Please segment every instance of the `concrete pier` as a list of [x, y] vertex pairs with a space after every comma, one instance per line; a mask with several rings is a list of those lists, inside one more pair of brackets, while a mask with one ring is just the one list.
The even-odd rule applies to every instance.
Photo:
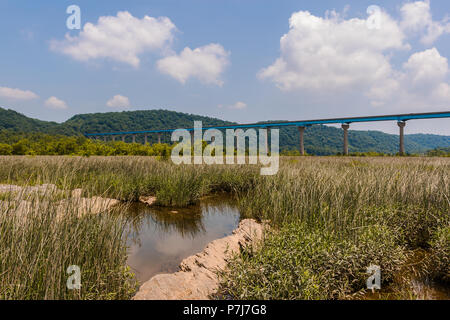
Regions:
[[404, 141], [404, 128], [406, 124], [406, 122], [404, 121], [397, 122], [397, 123], [399, 127], [399, 155], [403, 155], [405, 154]]
[[268, 143], [270, 131], [270, 127], [267, 127], [266, 130], [266, 134], [265, 145], [267, 154], [269, 154], [269, 141]]
[[304, 147], [304, 133], [305, 127], [303, 126], [299, 126], [298, 129], [300, 137], [300, 155], [304, 155], [305, 154]]
[[121, 136], [122, 142], [125, 142], [125, 139], [126, 135], [123, 135]]
[[136, 134], [133, 134], [132, 137], [132, 143], [136, 143]]
[[145, 146], [148, 142], [148, 136], [146, 133], [144, 136], [144, 144]]
[[341, 126], [344, 131], [344, 140], [343, 151], [344, 155], [348, 155], [349, 154], [348, 149], [348, 130], [350, 126], [349, 124], [345, 123], [341, 125]]
[[158, 144], [161, 144], [161, 132], [159, 132], [157, 133], [158, 137]]

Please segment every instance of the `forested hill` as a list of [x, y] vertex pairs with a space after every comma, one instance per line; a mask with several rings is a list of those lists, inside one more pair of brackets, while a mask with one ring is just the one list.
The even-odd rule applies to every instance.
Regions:
[[0, 108], [0, 131], [5, 129], [14, 132], [20, 133], [25, 132], [29, 133], [34, 132], [38, 132], [50, 134], [55, 134], [72, 135], [77, 134], [77, 132], [63, 124], [55, 123], [57, 122], [44, 121], [30, 118], [13, 110]]
[[201, 121], [204, 126], [230, 124], [232, 123], [218, 119], [196, 115], [164, 110], [146, 110], [144, 111], [130, 111], [102, 113], [84, 114], [76, 115], [65, 122], [64, 124], [69, 127], [78, 132], [86, 133], [105, 132], [130, 131], [135, 131], [155, 129], [178, 128], [188, 128], [193, 127], [194, 120]]
[[[0, 108], [0, 142], [12, 143], [21, 138], [30, 136], [35, 140], [39, 135], [30, 133], [40, 133], [70, 135], [81, 135], [85, 133], [126, 131], [172, 128], [180, 128], [193, 127], [193, 120], [201, 120], [204, 126], [215, 125], [232, 124], [232, 122], [224, 121], [219, 119], [165, 110], [152, 110], [83, 114], [77, 115], [62, 123], [51, 122], [32, 119], [14, 111]], [[305, 131], [305, 148], [308, 153], [319, 155], [335, 154], [342, 151], [342, 129], [318, 125], [309, 127]], [[376, 131], [359, 131], [349, 130], [349, 152], [365, 152], [372, 151], [388, 153], [396, 153], [398, 149], [398, 136]], [[410, 153], [422, 153], [430, 149], [450, 147], [450, 136], [445, 136], [426, 134], [405, 135], [405, 143], [406, 151]], [[298, 132], [295, 127], [280, 128], [280, 148], [284, 150], [288, 149], [297, 150], [299, 142]], [[169, 141], [167, 136], [163, 141]]]

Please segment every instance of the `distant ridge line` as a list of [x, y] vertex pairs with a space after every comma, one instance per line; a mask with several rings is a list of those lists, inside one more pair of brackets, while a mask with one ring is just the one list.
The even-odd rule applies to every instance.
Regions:
[[[450, 118], [450, 111], [442, 111], [441, 112], [413, 113], [388, 115], [368, 116], [336, 118], [308, 120], [285, 121], [265, 122], [242, 124], [237, 124], [213, 126], [205, 126], [201, 129], [205, 130], [210, 129], [245, 128], [249, 128], [256, 127], [260, 128], [286, 126], [308, 126], [318, 124], [334, 124], [339, 123], [344, 124], [348, 124], [356, 122], [393, 121], [391, 120], [400, 121], [423, 119]], [[170, 128], [166, 129], [145, 130], [137, 131], [118, 132], [98, 133], [85, 133], [85, 137], [92, 136], [137, 134], [148, 133], [171, 132], [181, 128]], [[195, 129], [192, 127], [190, 128], [183, 128], [190, 131]]]

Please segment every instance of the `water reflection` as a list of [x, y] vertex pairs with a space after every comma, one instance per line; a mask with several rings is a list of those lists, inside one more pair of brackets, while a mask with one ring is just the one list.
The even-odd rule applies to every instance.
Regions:
[[156, 274], [177, 271], [179, 263], [185, 258], [203, 250], [206, 245], [213, 240], [229, 235], [237, 226], [239, 222], [239, 211], [230, 197], [221, 195], [204, 199], [198, 205], [187, 208], [165, 208], [149, 207], [143, 204], [132, 204], [126, 212], [127, 226], [127, 243], [129, 247], [128, 264], [134, 271], [138, 279], [141, 283], [149, 279]]

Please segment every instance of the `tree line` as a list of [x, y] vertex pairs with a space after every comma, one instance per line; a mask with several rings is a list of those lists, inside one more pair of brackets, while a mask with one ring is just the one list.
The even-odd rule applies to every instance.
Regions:
[[[155, 144], [128, 143], [120, 141], [111, 141], [107, 142], [89, 139], [83, 136], [70, 136], [41, 134], [37, 133], [25, 134], [13, 134], [0, 131], [0, 140], [0, 155], [63, 155], [86, 156], [119, 156], [123, 155], [142, 156], [159, 156], [165, 158], [169, 157], [174, 145], [165, 143]], [[431, 156], [450, 156], [450, 147], [445, 148], [437, 148], [427, 151], [424, 155]], [[351, 152], [350, 156], [387, 156], [388, 154], [380, 152]], [[279, 154], [289, 156], [298, 156], [300, 151], [293, 149], [282, 149]], [[331, 155], [341, 155], [341, 152], [335, 152]], [[203, 141], [203, 148], [207, 143]]]

